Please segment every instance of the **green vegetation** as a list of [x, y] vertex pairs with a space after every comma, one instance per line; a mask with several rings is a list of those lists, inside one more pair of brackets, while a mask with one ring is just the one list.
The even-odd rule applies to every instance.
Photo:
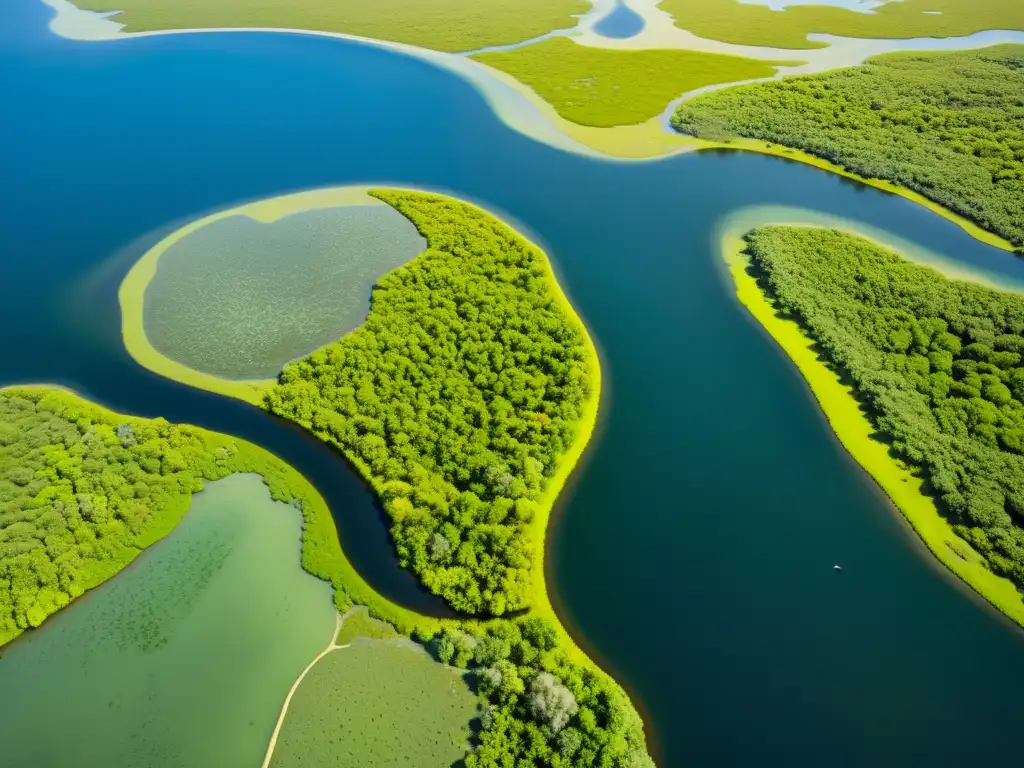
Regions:
[[887, 438], [892, 455], [923, 475], [926, 491], [934, 495], [962, 541], [947, 541], [950, 551], [965, 561], [981, 555], [992, 572], [1024, 585], [1024, 365], [1024, 297], [945, 277], [927, 267], [916, 265], [869, 241], [836, 230], [762, 226], [747, 237], [753, 271], [781, 314], [797, 322], [833, 367], [847, 377], [876, 429]]
[[619, 51], [582, 46], [564, 37], [555, 37], [527, 47], [505, 52], [492, 52], [475, 55], [475, 59], [510, 74], [533, 89], [556, 109], [559, 115], [572, 122], [588, 126], [605, 127], [640, 123], [661, 113], [669, 102], [685, 93], [708, 85], [773, 76], [776, 71], [773, 63], [726, 55], [680, 50]]
[[968, 52], [887, 55], [872, 59], [863, 66], [817, 75], [743, 86], [709, 94], [681, 104], [671, 122], [679, 132], [719, 141], [735, 135], [792, 146], [860, 175], [886, 180], [913, 190], [1019, 245], [1024, 245], [1024, 46], [1009, 45]]
[[146, 336], [158, 352], [197, 371], [230, 380], [272, 379], [289, 362], [356, 328], [366, 316], [370, 289], [377, 278], [423, 251], [425, 243], [409, 222], [392, 208], [364, 195], [364, 203], [295, 212], [267, 223], [240, 214], [220, 217], [174, 241], [160, 256], [155, 275], [144, 291], [143, 319]]
[[365, 607], [357, 606], [351, 609], [344, 615], [342, 624], [334, 641], [337, 646], [346, 645], [358, 638], [379, 640], [394, 639], [402, 636], [389, 624], [371, 617]]
[[579, 439], [599, 371], [596, 354], [584, 328], [560, 292], [543, 253], [500, 221], [479, 209], [446, 197], [406, 191], [375, 191], [375, 195], [406, 215], [428, 240], [427, 252], [378, 281], [364, 327], [284, 369], [278, 385], [266, 393], [265, 408], [295, 421], [343, 451], [378, 493], [390, 517], [400, 560], [456, 609], [467, 613], [501, 615], [533, 603], [539, 546], [536, 527], [546, 521], [552, 500], [545, 493]]
[[41, 387], [22, 387], [0, 390], [0, 644], [4, 644], [120, 571], [145, 548], [169, 533], [187, 511], [192, 494], [202, 489], [204, 480], [219, 479], [240, 471], [262, 474], [274, 499], [298, 505], [303, 513], [302, 568], [334, 585], [336, 605], [344, 611], [356, 602], [367, 606], [406, 632], [434, 623], [382, 600], [358, 575], [341, 552], [332, 515], [321, 497], [298, 472], [257, 446], [198, 428], [119, 415], [63, 391]]
[[478, 694], [484, 701], [477, 746], [465, 759], [466, 768], [494, 768], [543, 765], [558, 768], [601, 766], [609, 768], [652, 768], [653, 762], [646, 751], [641, 720], [621, 689], [591, 664], [574, 661], [556, 629], [542, 618], [494, 621], [484, 626], [468, 623], [461, 628], [449, 625], [430, 642], [441, 662], [475, 670]]
[[536, 37], [556, 29], [570, 28], [577, 22], [573, 15], [584, 13], [590, 5], [582, 0], [535, 0], [525, 3], [521, 0], [354, 0], [345, 3], [332, 0], [306, 0], [300, 3], [253, 3], [246, 0], [207, 0], [203, 2], [183, 3], [172, 0], [77, 0], [75, 4], [84, 9], [98, 11], [124, 11], [115, 18], [130, 32], [153, 30], [248, 27], [302, 29], [341, 33], [403, 43], [450, 52], [474, 50], [487, 46], [512, 44]]
[[860, 38], [896, 38], [961, 36], [988, 29], [1024, 29], [1024, 5], [1016, 0], [892, 0], [870, 14], [834, 7], [809, 5], [791, 6], [780, 12], [763, 5], [742, 3], [737, 0], [663, 0], [659, 7], [675, 17], [676, 26], [702, 37], [731, 43], [805, 49], [823, 46], [807, 40], [807, 35], [813, 32]]
[[446, 768], [464, 756], [468, 748], [471, 721], [478, 713], [477, 699], [457, 671], [438, 663], [412, 644], [376, 640], [356, 643], [349, 647], [331, 651], [310, 670], [294, 696], [269, 765], [273, 768], [290, 768], [294, 766], [359, 766], [363, 768], [414, 766]]
[[[186, 767], [247, 768], [260, 765], [283, 699], [300, 672], [332, 634], [336, 618], [329, 585], [301, 570], [298, 543], [302, 516], [293, 506], [271, 500], [261, 479], [255, 474], [238, 474], [207, 484], [171, 536], [142, 553], [129, 568], [45, 622], [40, 631], [27, 633], [3, 649], [0, 677], [0, 740], [5, 768], [37, 766], [180, 768]], [[54, 722], [61, 722], [60, 738], [54, 738]]]

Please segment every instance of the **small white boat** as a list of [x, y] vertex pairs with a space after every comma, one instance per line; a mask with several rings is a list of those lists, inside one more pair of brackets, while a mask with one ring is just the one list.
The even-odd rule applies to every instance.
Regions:
[[833, 570], [838, 571], [842, 571], [842, 569], [840, 565], [837, 564], [833, 566]]

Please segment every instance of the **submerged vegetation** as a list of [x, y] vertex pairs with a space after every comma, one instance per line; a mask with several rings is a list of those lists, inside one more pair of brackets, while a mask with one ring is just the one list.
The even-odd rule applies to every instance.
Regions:
[[517, 50], [477, 54], [472, 58], [506, 72], [530, 87], [555, 108], [559, 115], [577, 124], [599, 127], [607, 127], [642, 123], [664, 111], [669, 102], [686, 93], [709, 85], [774, 76], [776, 70], [773, 63], [727, 55], [681, 50], [610, 50], [580, 45], [565, 37], [556, 37]]
[[64, 391], [42, 387], [19, 387], [0, 390], [0, 645], [7, 642], [120, 571], [144, 549], [170, 532], [186, 512], [193, 494], [203, 488], [205, 481], [219, 479], [240, 471], [261, 474], [275, 499], [299, 505], [303, 514], [302, 568], [334, 585], [336, 606], [346, 610], [354, 601], [371, 606], [408, 631], [414, 623], [410, 613], [386, 603], [361, 580], [341, 552], [333, 519], [323, 500], [299, 473], [266, 451], [247, 442], [186, 425], [119, 415]]
[[1019, 246], [1024, 246], [1024, 46], [1004, 45], [978, 51], [916, 54], [901, 53], [877, 57], [862, 66], [816, 75], [742, 86], [705, 95], [681, 104], [671, 122], [678, 131], [705, 139], [722, 140], [737, 136], [768, 141], [803, 150], [863, 176], [886, 180], [910, 189], [950, 209]]
[[401, 191], [373, 192], [408, 217], [428, 240], [428, 251], [378, 281], [365, 326], [284, 369], [279, 384], [265, 395], [267, 409], [291, 419], [342, 450], [374, 487], [387, 510], [400, 559], [433, 591], [464, 613], [499, 615], [529, 606], [533, 599], [536, 552], [535, 519], [543, 522], [551, 505], [544, 493], [578, 436], [585, 407], [595, 395], [596, 355], [583, 327], [561, 295], [543, 253], [500, 221], [473, 206], [443, 196]]
[[[573, 648], [564, 631], [541, 617], [495, 620], [486, 625], [429, 619], [399, 608], [376, 595], [354, 572], [342, 553], [330, 514], [322, 499], [296, 471], [252, 444], [193, 427], [122, 416], [52, 388], [32, 387], [0, 390], [0, 589], [0, 643], [6, 642], [110, 577], [175, 526], [204, 482], [241, 471], [262, 474], [274, 498], [297, 505], [303, 512], [302, 567], [335, 585], [335, 604], [342, 610], [361, 603], [405, 634], [412, 633], [432, 647], [441, 660], [473, 669], [482, 680], [477, 691], [486, 701], [479, 738], [468, 746], [467, 766], [505, 766], [542, 757], [551, 766], [602, 765], [619, 768], [648, 765], [640, 719], [620, 688]], [[436, 748], [456, 757], [466, 752], [465, 725], [478, 704], [469, 692], [455, 697], [446, 719], [454, 736], [433, 742]], [[338, 642], [357, 640], [350, 650], [366, 644], [402, 642], [391, 628], [357, 608], [347, 632], [344, 623]], [[394, 727], [414, 730], [428, 742], [437, 731], [436, 690], [412, 686], [431, 699]], [[354, 727], [350, 718], [329, 708], [306, 712], [330, 734]], [[343, 688], [344, 705], [368, 714], [380, 693], [380, 674], [371, 675], [374, 694], [364, 699]], [[400, 692], [413, 681], [399, 669], [387, 671]], [[454, 686], [458, 678], [421, 655], [417, 661], [437, 669], [424, 675], [446, 675]], [[318, 743], [335, 758], [339, 745]]]
[[893, 456], [921, 473], [962, 540], [950, 543], [953, 552], [965, 560], [979, 552], [993, 573], [1024, 585], [1024, 297], [945, 277], [927, 267], [916, 265], [869, 241], [836, 230], [762, 226], [748, 236], [748, 251], [756, 275], [778, 311], [799, 323], [832, 366], [848, 377], [874, 425], [889, 441]]
[[1016, 0], [888, 0], [868, 13], [815, 4], [791, 5], [783, 11], [775, 11], [767, 5], [741, 0], [663, 0], [659, 7], [674, 16], [676, 26], [702, 37], [738, 44], [803, 49], [821, 47], [826, 44], [807, 40], [808, 33], [825, 33], [844, 37], [873, 38], [952, 37], [992, 29], [1024, 29], [1024, 5]]
[[289, 768], [293, 766], [359, 766], [363, 768], [382, 768], [386, 766], [423, 766], [427, 768], [447, 768], [464, 756], [469, 746], [470, 722], [477, 716], [478, 702], [460, 673], [435, 661], [408, 641], [363, 640], [330, 652], [313, 667], [303, 680], [292, 701], [270, 763], [271, 768]]
[[525, 3], [521, 0], [373, 0], [306, 0], [300, 3], [254, 3], [243, 0], [206, 0], [200, 3], [182, 3], [175, 0], [75, 0], [75, 6], [94, 11], [121, 11], [115, 20], [125, 24], [128, 32], [178, 29], [252, 27], [299, 29], [342, 33], [403, 43], [450, 52], [474, 50], [488, 46], [518, 43], [558, 29], [571, 28], [576, 22], [574, 14], [583, 14], [590, 6], [583, 0], [534, 0]]
[[241, 213], [222, 212], [184, 237], [176, 239], [160, 255], [155, 273], [145, 289], [143, 307], [144, 333], [155, 351], [196, 371], [229, 380], [271, 380], [285, 364], [359, 326], [367, 313], [370, 289], [377, 278], [421, 252], [425, 243], [408, 221], [390, 207], [364, 196], [366, 202], [296, 211], [265, 223]]

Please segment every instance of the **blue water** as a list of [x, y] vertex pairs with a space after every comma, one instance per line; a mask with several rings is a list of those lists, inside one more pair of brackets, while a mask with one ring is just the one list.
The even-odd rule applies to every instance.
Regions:
[[419, 610], [442, 610], [395, 562], [378, 507], [340, 458], [302, 433], [246, 405], [168, 382], [141, 369], [126, 355], [120, 341], [116, 286], [135, 258], [172, 226], [215, 208], [311, 186], [382, 181], [438, 188], [508, 213], [550, 251], [563, 283], [601, 347], [608, 386], [599, 433], [561, 508], [551, 539], [549, 574], [563, 616], [578, 638], [636, 696], [660, 765], [947, 766], [1019, 760], [1019, 734], [1024, 732], [1024, 637], [934, 566], [873, 484], [841, 450], [793, 366], [737, 304], [716, 252], [714, 223], [737, 207], [769, 203], [803, 206], [871, 224], [987, 272], [1023, 277], [1024, 262], [979, 244], [957, 227], [910, 202], [796, 163], [753, 154], [704, 152], [651, 163], [606, 163], [561, 152], [509, 131], [465, 82], [421, 62], [372, 48], [320, 38], [262, 33], [183, 35], [78, 44], [51, 37], [45, 27], [50, 11], [35, 0], [3, 0], [0, 20], [0, 253], [5, 269], [0, 286], [0, 383], [54, 380], [121, 410], [198, 424], [256, 441], [305, 472], [329, 500], [348, 556], [377, 589]]
[[594, 31], [603, 36], [609, 38], [623, 39], [632, 37], [638, 34], [643, 30], [645, 23], [642, 17], [619, 0], [611, 11], [594, 26]]

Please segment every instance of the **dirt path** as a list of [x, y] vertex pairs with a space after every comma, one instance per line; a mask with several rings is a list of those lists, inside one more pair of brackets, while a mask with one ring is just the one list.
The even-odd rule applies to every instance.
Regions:
[[321, 659], [329, 653], [339, 648], [348, 647], [336, 645], [335, 641], [345, 618], [357, 608], [352, 608], [344, 614], [337, 614], [335, 626], [328, 644], [303, 670], [292, 685], [284, 701], [267, 749], [261, 768], [269, 768], [275, 747], [291, 701], [295, 693], [306, 675]]

